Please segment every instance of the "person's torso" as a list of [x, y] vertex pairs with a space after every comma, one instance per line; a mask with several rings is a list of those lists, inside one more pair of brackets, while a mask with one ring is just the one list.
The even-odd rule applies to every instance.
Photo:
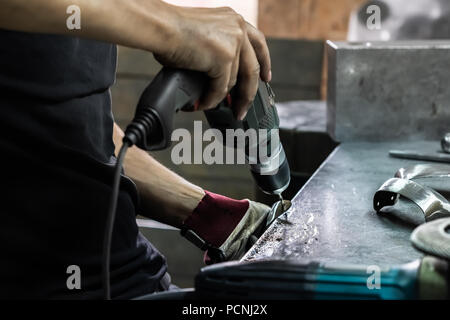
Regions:
[[[28, 297], [99, 298], [101, 293], [100, 269], [102, 253], [101, 249], [112, 180], [113, 165], [115, 161], [112, 137], [113, 121], [109, 87], [114, 83], [117, 48], [110, 44], [64, 36], [32, 34], [0, 30], [0, 163], [3, 170], [0, 215], [0, 297]], [[166, 270], [164, 258], [140, 235], [135, 221], [136, 189], [131, 180], [123, 179], [123, 185], [119, 200], [113, 241], [112, 270], [113, 296], [122, 297], [151, 291]], [[67, 279], [72, 275], [66, 271], [72, 265], [79, 266], [81, 273], [81, 290], [67, 288]]]

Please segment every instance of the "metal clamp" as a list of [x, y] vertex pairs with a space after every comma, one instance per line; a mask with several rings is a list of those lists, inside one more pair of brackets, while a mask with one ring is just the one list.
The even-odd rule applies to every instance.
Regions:
[[447, 133], [443, 138], [441, 141], [441, 146], [443, 151], [447, 153], [450, 153], [450, 133]]

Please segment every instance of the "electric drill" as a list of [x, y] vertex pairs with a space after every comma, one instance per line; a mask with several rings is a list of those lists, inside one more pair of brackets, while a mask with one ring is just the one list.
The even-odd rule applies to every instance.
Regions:
[[[244, 120], [240, 121], [235, 118], [230, 107], [230, 102], [226, 99], [214, 109], [205, 111], [206, 117], [211, 128], [218, 129], [226, 137], [227, 129], [244, 130], [254, 129], [256, 139], [246, 139], [244, 153], [255, 181], [263, 192], [281, 197], [281, 193], [288, 187], [290, 180], [290, 170], [278, 133], [279, 121], [272, 91], [267, 83], [260, 82], [259, 88], [256, 96], [250, 107]], [[135, 118], [125, 131], [125, 136], [131, 144], [135, 144], [140, 148], [148, 151], [165, 149], [170, 145], [174, 114], [182, 109], [191, 109], [207, 89], [208, 79], [205, 73], [164, 67], [147, 87], [142, 94], [136, 109]], [[239, 147], [235, 141], [232, 147]], [[230, 96], [233, 97], [233, 90]]]
[[[110, 266], [111, 244], [119, 190], [121, 171], [127, 149], [134, 145], [148, 151], [165, 149], [170, 145], [174, 114], [182, 109], [191, 109], [204, 93], [207, 88], [208, 78], [205, 73], [164, 67], [147, 87], [142, 94], [138, 103], [134, 119], [126, 128], [122, 146], [119, 152], [115, 167], [112, 194], [109, 205], [103, 244], [102, 275], [105, 298], [111, 299], [110, 282]], [[255, 129], [258, 139], [249, 139], [244, 141], [244, 150], [254, 178], [259, 187], [268, 194], [278, 195], [282, 199], [281, 192], [286, 189], [290, 181], [290, 169], [283, 149], [279, 140], [278, 129], [279, 121], [273, 98], [275, 98], [268, 84], [260, 83], [257, 94], [248, 111], [247, 115], [243, 121], [236, 120], [227, 101], [222, 102], [214, 110], [206, 111], [206, 116], [211, 127], [223, 131], [230, 129]], [[267, 222], [271, 222], [278, 216], [272, 216]], [[232, 147], [240, 147], [236, 143]], [[267, 150], [265, 154], [259, 150]]]

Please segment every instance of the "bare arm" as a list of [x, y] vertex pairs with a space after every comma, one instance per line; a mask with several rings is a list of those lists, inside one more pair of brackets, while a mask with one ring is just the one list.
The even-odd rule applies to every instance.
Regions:
[[[159, 221], [176, 227], [180, 227], [182, 223], [193, 211], [205, 194], [203, 189], [187, 181], [158, 162], [146, 152], [136, 147], [133, 147], [128, 150], [125, 160], [124, 165], [125, 174], [131, 178], [137, 185], [141, 200], [140, 214]], [[119, 126], [115, 123], [113, 136], [117, 154], [122, 144], [123, 133]]]
[[[205, 72], [211, 79], [209, 89], [201, 99], [199, 109], [206, 109], [214, 107], [222, 100], [233, 86], [237, 86], [237, 96], [232, 106], [238, 118], [243, 118], [257, 91], [259, 77], [268, 82], [271, 77], [269, 52], [263, 35], [230, 8], [189, 8], [170, 5], [159, 0], [0, 0], [0, 28], [20, 31], [70, 35], [89, 38], [150, 51], [165, 65]], [[69, 5], [78, 5], [81, 13], [81, 29], [69, 30], [66, 26], [66, 20], [69, 16], [66, 12]]]
[[[170, 10], [171, 6], [160, 1], [150, 0], [146, 1], [138, 0], [1, 0], [0, 5], [0, 28], [19, 31], [69, 35], [88, 38], [143, 49], [160, 54], [176, 41], [176, 10]], [[80, 8], [81, 16], [81, 29], [69, 30], [66, 25], [66, 19], [70, 16], [66, 11], [70, 5], [76, 5]]]
[[[236, 85], [237, 97], [233, 101], [233, 108], [237, 118], [243, 118], [257, 91], [259, 78], [269, 81], [271, 77], [269, 52], [263, 34], [246, 23], [244, 19], [230, 8], [187, 8], [170, 5], [159, 0], [0, 0], [0, 28], [19, 31], [69, 35], [103, 41], [146, 50], [153, 53], [164, 65], [195, 70], [205, 72], [210, 78], [209, 90], [201, 99], [199, 109], [213, 108], [222, 100], [232, 87]], [[192, 212], [204, 194], [202, 189], [188, 182], [160, 164], [145, 152], [133, 147], [128, 152], [125, 162], [125, 171], [137, 184], [142, 200], [142, 214], [150, 212], [157, 214], [151, 218], [177, 226]], [[66, 25], [66, 20], [69, 16], [66, 11], [69, 5], [77, 5], [81, 12], [81, 30], [69, 30]], [[121, 147], [121, 130], [115, 125], [114, 140], [117, 148]]]

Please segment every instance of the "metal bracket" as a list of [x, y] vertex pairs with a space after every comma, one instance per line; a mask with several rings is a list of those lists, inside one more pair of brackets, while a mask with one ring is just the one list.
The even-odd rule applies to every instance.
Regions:
[[430, 188], [422, 186], [411, 180], [396, 178], [392, 178], [384, 183], [375, 194], [373, 201], [374, 208], [378, 213], [384, 206], [392, 206], [396, 204], [400, 196], [402, 196], [412, 201], [421, 209], [424, 214], [426, 221], [429, 221], [445, 217], [450, 217], [450, 205], [446, 199], [439, 193]]

